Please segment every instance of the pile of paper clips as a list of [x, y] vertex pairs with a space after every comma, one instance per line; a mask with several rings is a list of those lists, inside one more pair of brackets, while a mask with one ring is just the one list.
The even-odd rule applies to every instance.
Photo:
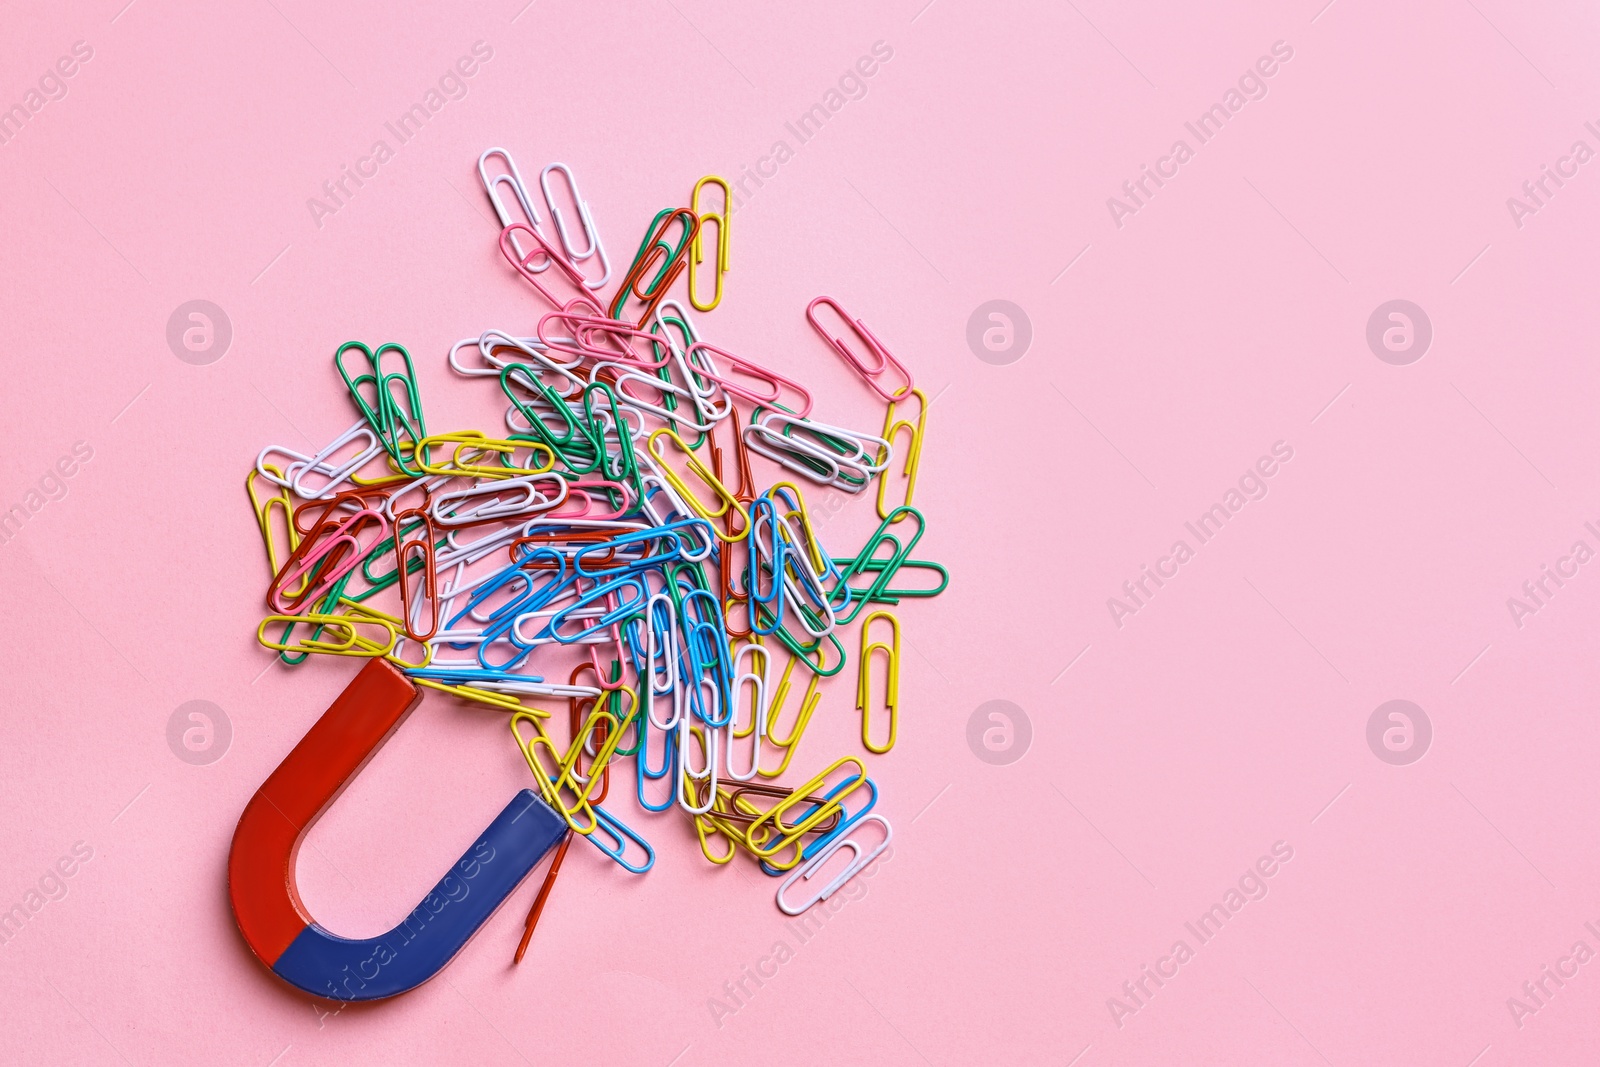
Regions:
[[[638, 804], [648, 812], [683, 811], [712, 864], [726, 864], [741, 850], [782, 883], [776, 903], [793, 915], [826, 898], [886, 848], [892, 832], [861, 757], [801, 761], [819, 770], [793, 785], [762, 782], [788, 775], [828, 680], [846, 671], [849, 644], [858, 651], [854, 699], [864, 749], [887, 754], [897, 741], [900, 623], [890, 609], [902, 599], [935, 596], [949, 583], [943, 566], [912, 558], [925, 521], [912, 505], [927, 404], [908, 371], [863, 324], [825, 296], [805, 310], [812, 327], [887, 405], [880, 435], [818, 421], [807, 387], [709, 342], [669, 289], [685, 274], [690, 303], [704, 313], [719, 305], [728, 264], [730, 189], [715, 175], [695, 184], [690, 205], [657, 214], [609, 304], [600, 301], [611, 267], [570, 168], [547, 165], [539, 182], [555, 233], [545, 226], [510, 155], [495, 147], [479, 159], [480, 178], [500, 221], [499, 249], [550, 309], [531, 338], [490, 330], [453, 346], [447, 361], [460, 375], [492, 381], [504, 393], [506, 432], [429, 430], [410, 354], [398, 344], [344, 343], [333, 357], [360, 418], [314, 456], [275, 446], [264, 449], [246, 483], [273, 571], [258, 640], [293, 665], [314, 654], [388, 658], [419, 684], [503, 712], [542, 796], [580, 834], [630, 872], [643, 873], [655, 863], [651, 844], [604, 806], [611, 772], [630, 756]], [[879, 527], [855, 553], [836, 557], [819, 540], [797, 480], [759, 486], [749, 465], [753, 452], [812, 485], [863, 495], [876, 478]], [[842, 873], [793, 900], [797, 879], [810, 879], [841, 846], [852, 854]], [[559, 645], [587, 654], [564, 682], [538, 673]], [[579, 218], [569, 227], [550, 185], [558, 175]], [[550, 700], [565, 701], [570, 734], [553, 737]], [[572, 834], [559, 851], [528, 925], [529, 933]], [[808, 678], [796, 709], [786, 713], [797, 669]], [[706, 188], [721, 189], [722, 211], [701, 210]], [[850, 835], [870, 821], [878, 827], [863, 843]], [[710, 259], [712, 294], [696, 281]], [[375, 603], [392, 588], [387, 612]], [[859, 640], [840, 640], [857, 623]]]

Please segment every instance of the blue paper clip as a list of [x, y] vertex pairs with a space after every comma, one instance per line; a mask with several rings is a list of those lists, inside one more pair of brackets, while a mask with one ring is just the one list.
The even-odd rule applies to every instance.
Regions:
[[[655, 854], [648, 842], [614, 816], [607, 812], [597, 803], [591, 806], [596, 818], [596, 827], [587, 837], [600, 851], [614, 860], [626, 870], [636, 874], [643, 874], [652, 868], [655, 861]], [[646, 855], [642, 865], [630, 864], [625, 857], [629, 840], [641, 848]], [[602, 831], [607, 835], [609, 846], [600, 839]]]

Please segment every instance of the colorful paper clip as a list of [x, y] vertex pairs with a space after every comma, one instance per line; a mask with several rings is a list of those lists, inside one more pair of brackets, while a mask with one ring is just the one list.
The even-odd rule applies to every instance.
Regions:
[[[707, 175], [699, 180], [692, 191], [690, 208], [700, 220], [700, 227], [694, 239], [693, 258], [688, 277], [689, 298], [692, 305], [701, 312], [710, 312], [720, 304], [723, 293], [723, 277], [729, 269], [729, 224], [731, 216], [732, 192], [726, 180], [716, 175]], [[705, 231], [707, 222], [715, 224], [716, 234], [716, 252], [713, 264], [713, 293], [709, 302], [704, 302], [696, 295], [695, 274], [693, 267], [704, 262]], [[707, 186], [715, 186], [721, 189], [723, 206], [721, 212], [709, 212], [700, 207], [701, 190]]]
[[[625, 278], [609, 309], [610, 318], [619, 320], [625, 317], [622, 313], [630, 298], [642, 301], [644, 306], [636, 324], [642, 328], [665, 297], [670, 287], [687, 266], [687, 256], [699, 232], [700, 220], [693, 210], [682, 208], [663, 210], [653, 221]], [[679, 235], [675, 243], [669, 243], [665, 236], [675, 226], [679, 227]], [[647, 283], [644, 276], [658, 263], [656, 273]]]
[[[860, 844], [848, 836], [838, 837], [800, 866], [780, 885], [777, 896], [779, 910], [790, 916], [800, 915], [811, 907], [828, 899], [847, 882], [861, 872], [889, 847], [892, 839], [892, 826], [883, 815], [872, 814], [864, 817], [855, 825], [876, 824], [882, 828], [883, 839], [870, 849], [864, 851]], [[831, 856], [841, 848], [847, 848], [853, 853], [849, 864], [821, 889], [795, 904], [786, 900], [786, 894], [797, 882], [811, 878], [820, 872]]]
[[[814, 330], [856, 371], [879, 396], [890, 402], [905, 400], [914, 386], [912, 375], [878, 340], [860, 319], [852, 319], [832, 297], [818, 296], [807, 306], [806, 316]], [[819, 321], [815, 311], [819, 306], [830, 308], [856, 336], [856, 341], [865, 350], [866, 358], [856, 354], [840, 336], [832, 332]], [[904, 383], [893, 390], [885, 389], [879, 380], [891, 366]]]
[[[541, 172], [540, 185], [566, 255], [573, 264], [581, 264], [592, 257], [597, 258], [601, 268], [600, 276], [593, 278], [585, 278], [583, 283], [586, 288], [597, 291], [603, 287], [609, 278], [611, 269], [588, 205], [579, 192], [576, 177], [565, 163], [553, 162], [545, 166]], [[564, 175], [569, 195], [575, 206], [579, 219], [579, 230], [586, 242], [579, 246], [567, 225], [556, 196], [550, 185], [550, 176], [553, 172]]]
[[[571, 844], [584, 839], [621, 873], [645, 874], [658, 856], [626, 807], [690, 821], [703, 856], [718, 866], [744, 861], [777, 879], [776, 907], [795, 915], [828, 899], [887, 849], [892, 831], [860, 756], [826, 751], [809, 726], [852, 659], [862, 751], [882, 755], [898, 742], [901, 604], [939, 595], [950, 579], [941, 564], [914, 556], [926, 526], [915, 504], [928, 403], [905, 366], [829, 296], [811, 301], [805, 319], [887, 404], [881, 437], [812, 416], [829, 406], [801, 380], [715, 343], [693, 316], [719, 306], [725, 294], [733, 190], [715, 174], [695, 182], [688, 207], [665, 208], [652, 219], [623, 277], [615, 284], [593, 213], [566, 163], [545, 164], [536, 198], [507, 151], [491, 147], [477, 161], [502, 256], [546, 306], [521, 330], [485, 329], [450, 346], [445, 365], [499, 404], [504, 424], [429, 433], [412, 355], [400, 344], [341, 343], [332, 355], [353, 409], [310, 453], [271, 445], [258, 454], [245, 486], [268, 564], [258, 642], [287, 665], [364, 661], [354, 679], [246, 805], [229, 857], [229, 897], [247, 945], [280, 978], [313, 995], [347, 1001], [395, 996], [435, 975], [547, 854], [553, 858], [528, 912], [514, 958], [524, 958]], [[295, 892], [294, 856], [305, 831], [416, 704], [427, 687], [480, 714], [503, 718], [531, 779], [402, 925], [376, 938], [340, 939], [314, 922]], [[843, 545], [799, 489], [809, 483], [864, 496], [876, 478], [877, 527], [862, 545]]]

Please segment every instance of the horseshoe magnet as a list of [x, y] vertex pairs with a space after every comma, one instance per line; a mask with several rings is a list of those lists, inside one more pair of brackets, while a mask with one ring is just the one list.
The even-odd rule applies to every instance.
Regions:
[[307, 993], [339, 1001], [372, 1001], [405, 992], [432, 978], [448, 963], [567, 831], [566, 823], [533, 790], [522, 789], [407, 917], [390, 932], [368, 939], [345, 939], [318, 925], [304, 906], [296, 887], [296, 855], [306, 832], [419, 702], [420, 692], [404, 674], [379, 657], [364, 667], [247, 803], [234, 835], [228, 863], [229, 896], [236, 920], [249, 949], [279, 978]]

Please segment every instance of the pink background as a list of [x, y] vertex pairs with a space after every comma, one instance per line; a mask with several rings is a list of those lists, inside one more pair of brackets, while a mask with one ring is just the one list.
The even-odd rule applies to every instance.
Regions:
[[[1541, 1064], [1578, 1062], [1600, 1039], [1600, 963], [1590, 962], [1520, 1020], [1506, 1003], [1600, 924], [1597, 679], [1600, 564], [1590, 563], [1519, 629], [1505, 603], [1600, 521], [1594, 308], [1600, 163], [1588, 164], [1519, 228], [1505, 203], [1600, 120], [1599, 25], [1583, 7], [1494, 1], [1175, 4], [908, 2], [760, 7], [691, 0], [608, 7], [553, 0], [409, 6], [103, 0], [8, 12], [0, 36], [0, 106], [10, 106], [80, 39], [94, 55], [0, 153], [0, 339], [6, 352], [0, 509], [18, 503], [78, 440], [94, 455], [0, 552], [8, 713], [0, 756], [0, 909], [18, 902], [79, 840], [94, 855], [0, 952], [0, 1059], [70, 1064], [614, 1063]], [[643, 879], [576, 845], [525, 963], [508, 964], [534, 885], [525, 885], [440, 979], [398, 1000], [325, 1016], [248, 957], [229, 914], [223, 876], [228, 839], [245, 801], [350, 676], [345, 660], [282, 670], [252, 640], [268, 573], [241, 482], [260, 446], [322, 444], [352, 420], [329, 356], [349, 338], [409, 346], [432, 427], [494, 426], [494, 387], [447, 370], [448, 343], [490, 327], [531, 330], [539, 305], [500, 259], [473, 165], [483, 147], [505, 145], [530, 175], [550, 159], [573, 166], [620, 272], [649, 218], [709, 171], [734, 177], [782, 138], [795, 153], [734, 218], [727, 301], [704, 322], [711, 339], [809, 381], [837, 420], [873, 429], [882, 409], [804, 325], [804, 302], [827, 292], [867, 319], [937, 400], [922, 463], [923, 555], [951, 566], [948, 594], [906, 607], [900, 744], [870, 764], [896, 831], [893, 858], [734, 1015], [714, 1019], [707, 1002], [786, 937], [768, 878], [705, 864], [681, 819], [635, 818], [660, 855]], [[352, 936], [387, 929], [528, 777], [498, 718], [432, 696], [311, 834], [299, 877], [319, 920]], [[320, 229], [305, 204], [480, 39], [494, 58]], [[1279, 440], [1295, 453], [1254, 500], [1119, 629], [1106, 605]], [[1280, 40], [1294, 58], [1134, 216], [1115, 226], [1106, 203]], [[164, 339], [172, 309], [195, 297], [216, 301], [233, 322], [232, 349], [209, 367], [177, 360]], [[1435, 339], [1420, 362], [1392, 367], [1366, 347], [1367, 316], [1396, 297], [1426, 309]], [[965, 341], [972, 310], [997, 297], [1025, 308], [1035, 339], [1020, 362], [990, 366]], [[1420, 704], [1435, 732], [1421, 761], [1394, 767], [1368, 749], [1367, 717], [1391, 698]], [[167, 718], [195, 698], [220, 705], [234, 730], [223, 759], [191, 767], [168, 750]], [[981, 763], [965, 738], [975, 708], [1013, 700], [1033, 723], [1031, 750], [1009, 767]], [[878, 40], [894, 55], [809, 144], [785, 130]], [[1207, 945], [1185, 929], [1280, 840], [1294, 855]], [[850, 670], [824, 697], [813, 755], [857, 750]], [[1195, 955], [1132, 1015], [1107, 1005], [1182, 938]], [[852, 506], [826, 527], [834, 545], [860, 544], [870, 507]]]

